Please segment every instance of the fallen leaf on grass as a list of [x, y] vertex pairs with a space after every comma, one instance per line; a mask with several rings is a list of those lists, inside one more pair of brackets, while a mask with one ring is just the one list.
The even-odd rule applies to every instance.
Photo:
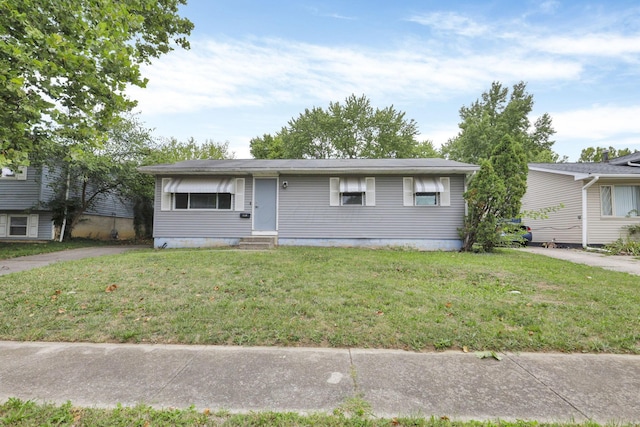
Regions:
[[65, 309], [61, 308], [59, 310], [58, 308], [58, 312], [59, 314], [63, 314], [67, 311]]
[[446, 308], [450, 308], [452, 305], [452, 303], [451, 302], [447, 302], [445, 305]]
[[105, 290], [107, 293], [115, 291], [118, 287], [116, 284], [111, 284], [113, 285], [108, 286]]

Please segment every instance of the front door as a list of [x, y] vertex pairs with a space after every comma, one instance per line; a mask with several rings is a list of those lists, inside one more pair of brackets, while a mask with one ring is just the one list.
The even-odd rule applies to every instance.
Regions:
[[277, 178], [255, 178], [254, 201], [254, 231], [265, 232], [275, 232], [277, 228], [276, 226], [277, 218]]

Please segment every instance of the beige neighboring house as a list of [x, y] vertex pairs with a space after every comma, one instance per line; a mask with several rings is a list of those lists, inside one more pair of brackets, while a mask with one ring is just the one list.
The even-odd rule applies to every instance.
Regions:
[[526, 216], [524, 220], [532, 229], [534, 243], [553, 242], [586, 246], [610, 244], [620, 238], [628, 238], [628, 226], [640, 225], [640, 151], [629, 155], [597, 163], [529, 163], [527, 190], [522, 201], [522, 211], [535, 211], [563, 204], [563, 208], [548, 214], [548, 219], [533, 219]]

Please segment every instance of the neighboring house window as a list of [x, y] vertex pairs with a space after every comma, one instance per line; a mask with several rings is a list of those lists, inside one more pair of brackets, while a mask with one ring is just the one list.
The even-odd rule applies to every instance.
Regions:
[[244, 178], [162, 178], [161, 183], [161, 210], [165, 211], [170, 210], [244, 210]]
[[606, 185], [600, 187], [601, 203], [601, 216], [628, 217], [633, 217], [640, 216], [640, 186], [634, 185]]
[[27, 167], [19, 167], [14, 170], [9, 168], [3, 167], [0, 170], [0, 179], [15, 180], [26, 180], [27, 176]]
[[0, 214], [0, 237], [23, 237], [38, 238], [38, 226], [39, 214], [17, 215]]
[[342, 178], [336, 177], [329, 178], [330, 202], [330, 206], [346, 206], [350, 205], [363, 206], [375, 206], [375, 177], [346, 177]]
[[232, 205], [232, 193], [174, 193], [174, 209], [211, 209], [230, 210]]
[[403, 202], [404, 206], [450, 206], [450, 177], [405, 177], [403, 180]]

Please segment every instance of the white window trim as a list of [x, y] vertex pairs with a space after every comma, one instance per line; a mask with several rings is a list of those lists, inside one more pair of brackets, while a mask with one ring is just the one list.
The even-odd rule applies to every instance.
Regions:
[[422, 208], [437, 207], [443, 207], [450, 206], [451, 202], [450, 193], [450, 177], [441, 177], [437, 178], [445, 190], [441, 192], [436, 192], [437, 204], [435, 205], [417, 205], [415, 196], [414, 181], [414, 177], [403, 177], [403, 206], [413, 206]]
[[[615, 190], [615, 186], [625, 186], [640, 187], [640, 185], [631, 183], [629, 184], [608, 184], [599, 186], [600, 212], [601, 217], [608, 218], [616, 218], [620, 219], [629, 218], [635, 218], [640, 217], [640, 212], [637, 216], [617, 215], [616, 211]], [[603, 192], [604, 188], [609, 188], [611, 216], [604, 213]]]
[[175, 209], [174, 193], [164, 191], [166, 187], [171, 181], [171, 178], [162, 178], [160, 183], [161, 185], [161, 190], [160, 207], [161, 211], [230, 211], [244, 211], [245, 199], [245, 178], [235, 178], [235, 193], [232, 193], [231, 209]]
[[[172, 197], [172, 210], [181, 212], [186, 211], [206, 212], [207, 211], [234, 211], [234, 206], [235, 202], [233, 193], [170, 193]], [[211, 208], [190, 208], [191, 200], [191, 194], [231, 194], [231, 200], [229, 209]], [[176, 200], [175, 195], [178, 194], [188, 194], [187, 208], [176, 208], [175, 205]], [[218, 204], [218, 200], [216, 195], [216, 207]]]
[[0, 180], [26, 180], [27, 178], [27, 167], [25, 166], [21, 166], [14, 170], [13, 170], [9, 168], [2, 168], [12, 170], [10, 171], [14, 173], [14, 175], [10, 176], [2, 176], [2, 174], [0, 174]]
[[329, 206], [350, 206], [354, 207], [363, 206], [376, 206], [376, 194], [375, 177], [364, 177], [366, 187], [365, 191], [361, 192], [363, 196], [363, 203], [359, 205], [342, 204], [342, 193], [340, 190], [341, 177], [329, 177]]
[[[21, 238], [38, 238], [39, 215], [37, 214], [0, 214], [0, 237]], [[26, 234], [24, 235], [11, 235], [11, 219], [14, 218], [18, 218], [18, 217], [22, 218], [27, 217]]]

